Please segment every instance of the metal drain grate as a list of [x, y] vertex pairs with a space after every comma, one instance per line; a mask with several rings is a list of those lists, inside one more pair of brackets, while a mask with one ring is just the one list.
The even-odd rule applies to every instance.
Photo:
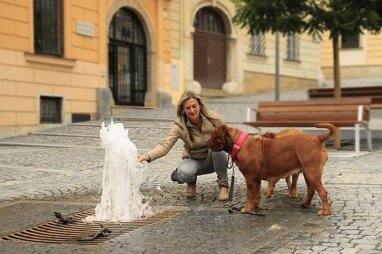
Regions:
[[181, 210], [168, 210], [143, 219], [130, 222], [110, 223], [106, 223], [102, 222], [102, 225], [112, 231], [107, 237], [101, 237], [91, 240], [78, 241], [77, 238], [84, 238], [100, 230], [100, 223], [95, 222], [93, 223], [82, 222], [83, 219], [88, 216], [94, 215], [94, 209], [91, 209], [70, 215], [75, 221], [74, 223], [66, 225], [60, 224], [55, 220], [49, 221], [45, 223], [25, 229], [17, 231], [1, 237], [2, 240], [19, 241], [46, 243], [66, 244], [89, 245], [97, 245], [113, 238], [162, 221], [169, 218], [176, 216], [184, 212]]

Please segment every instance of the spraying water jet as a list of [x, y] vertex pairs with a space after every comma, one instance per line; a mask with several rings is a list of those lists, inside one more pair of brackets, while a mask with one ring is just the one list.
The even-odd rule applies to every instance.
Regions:
[[110, 125], [106, 127], [104, 122], [100, 131], [101, 145], [105, 150], [105, 161], [103, 170], [102, 193], [101, 202], [95, 207], [95, 215], [84, 219], [88, 222], [99, 221], [122, 222], [130, 221], [140, 219], [150, 214], [149, 202], [143, 203], [143, 196], [139, 189], [144, 180], [144, 172], [147, 167], [147, 163], [139, 163], [137, 159], [137, 148], [131, 141], [128, 135], [128, 130], [124, 128], [123, 123], [118, 123], [114, 124], [112, 119]]

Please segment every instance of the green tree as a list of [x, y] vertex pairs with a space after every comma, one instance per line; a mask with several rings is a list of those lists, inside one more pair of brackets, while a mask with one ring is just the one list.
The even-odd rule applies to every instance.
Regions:
[[339, 41], [341, 37], [345, 39], [361, 34], [365, 31], [373, 33], [379, 33], [382, 26], [382, 0], [231, 0], [235, 3], [237, 11], [233, 18], [234, 23], [248, 29], [249, 33], [254, 34], [261, 32], [279, 32], [285, 36], [290, 33], [305, 33], [322, 38], [322, 33], [329, 32], [329, 37], [332, 41], [333, 49], [334, 87], [335, 93], [335, 97], [341, 97], [339, 50]]

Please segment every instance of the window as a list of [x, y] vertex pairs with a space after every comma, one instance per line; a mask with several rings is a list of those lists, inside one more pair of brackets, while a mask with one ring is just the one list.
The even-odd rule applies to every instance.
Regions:
[[211, 7], [204, 7], [198, 11], [194, 20], [194, 26], [196, 30], [204, 31], [212, 33], [223, 34], [225, 34], [225, 29], [223, 20], [221, 18], [217, 12]]
[[34, 45], [35, 53], [40, 54], [46, 54], [50, 55], [63, 56], [63, 0], [34, 0]]
[[341, 47], [344, 48], [359, 48], [360, 46], [359, 36], [358, 34], [345, 38], [346, 37], [341, 37]]
[[121, 8], [113, 17], [109, 29], [109, 85], [113, 93], [114, 101], [119, 105], [130, 105], [143, 106], [145, 101], [145, 94], [147, 90], [147, 56], [146, 39], [143, 27], [137, 16], [132, 11], [127, 8]]
[[287, 59], [290, 60], [299, 60], [299, 38], [298, 34], [294, 33], [293, 34], [289, 34], [287, 37]]
[[61, 119], [62, 119], [61, 115], [62, 107], [62, 98], [60, 97], [40, 96], [40, 123], [61, 123]]
[[265, 37], [263, 33], [261, 32], [253, 35], [252, 34], [250, 45], [250, 54], [255, 55], [261, 56], [265, 56]]

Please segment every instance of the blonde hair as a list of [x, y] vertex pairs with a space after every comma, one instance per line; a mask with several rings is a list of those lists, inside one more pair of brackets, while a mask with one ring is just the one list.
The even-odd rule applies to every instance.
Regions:
[[185, 91], [180, 98], [177, 105], [177, 116], [181, 118], [181, 120], [186, 127], [187, 135], [192, 142], [194, 140], [192, 136], [191, 135], [186, 123], [187, 123], [187, 116], [184, 111], [184, 106], [183, 106], [185, 101], [191, 98], [193, 98], [197, 100], [200, 106], [200, 113], [205, 117], [215, 126], [219, 125], [221, 120], [211, 113], [211, 112], [207, 107], [204, 102], [204, 99], [193, 91]]

